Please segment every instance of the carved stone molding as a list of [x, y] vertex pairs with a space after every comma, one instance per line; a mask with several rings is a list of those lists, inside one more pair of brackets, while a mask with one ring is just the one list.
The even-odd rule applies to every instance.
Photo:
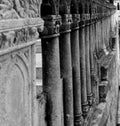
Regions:
[[80, 18], [80, 14], [73, 14], [72, 17], [73, 22], [72, 25], [72, 29], [79, 27]]
[[58, 34], [59, 32], [59, 28], [61, 24], [61, 16], [59, 15], [49, 15], [43, 18], [45, 22], [45, 23], [44, 27], [45, 25], [44, 30], [42, 33], [42, 36], [47, 36], [55, 34]]
[[1, 39], [0, 44], [0, 49], [4, 49], [9, 47], [13, 47], [20, 44], [26, 43], [26, 42], [38, 39], [39, 35], [38, 30], [38, 28], [40, 32], [41, 31], [43, 30], [43, 23], [44, 23], [42, 19], [38, 18], [29, 18], [27, 19], [18, 19], [20, 20], [16, 19], [2, 20], [0, 22], [0, 41]]
[[0, 19], [7, 19], [16, 18], [20, 18], [35, 17], [39, 17], [40, 15], [40, 10], [41, 0], [40, 1], [36, 0], [2, 0], [0, 3], [1, 10], [0, 11]]
[[83, 114], [83, 118], [86, 118], [88, 114], [89, 108], [88, 103], [84, 104], [82, 104], [82, 106], [83, 110], [82, 108]]
[[[31, 69], [30, 61], [28, 61], [24, 55], [24, 52], [29, 51], [30, 51], [30, 48], [26, 48], [28, 49], [23, 49], [19, 52], [14, 52], [0, 57], [0, 63], [2, 66], [0, 70], [0, 76], [1, 74], [0, 81], [0, 120], [0, 124], [3, 125], [11, 125], [16, 126], [17, 124], [21, 125], [24, 123], [26, 126], [31, 125], [31, 119], [30, 121], [31, 115], [31, 113], [30, 115], [32, 109], [30, 108], [33, 107], [29, 104], [33, 104], [32, 103], [30, 99], [31, 95], [33, 95], [31, 92], [32, 88], [31, 83], [30, 73]], [[21, 118], [21, 120], [18, 119]], [[28, 57], [30, 57], [29, 55]], [[19, 110], [20, 108], [20, 112]], [[25, 107], [22, 107], [23, 106]]]
[[64, 14], [62, 17], [62, 24], [60, 28], [60, 32], [64, 32], [68, 30], [70, 30], [71, 26], [72, 21], [73, 23], [72, 16], [71, 14]]

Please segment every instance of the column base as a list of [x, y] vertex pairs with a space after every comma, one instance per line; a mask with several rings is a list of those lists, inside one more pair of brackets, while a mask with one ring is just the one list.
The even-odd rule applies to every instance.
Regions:
[[88, 98], [88, 102], [89, 106], [92, 106], [93, 102], [93, 93], [91, 93], [87, 96]]
[[84, 103], [82, 106], [83, 116], [84, 120], [86, 118], [88, 114], [89, 108], [88, 102]]
[[82, 114], [78, 114], [80, 115], [75, 115], [74, 119], [75, 117], [75, 126], [82, 126], [83, 124], [83, 119]]

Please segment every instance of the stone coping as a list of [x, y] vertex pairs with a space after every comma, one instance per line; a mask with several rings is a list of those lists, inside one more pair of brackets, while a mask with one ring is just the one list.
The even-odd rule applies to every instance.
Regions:
[[38, 18], [29, 18], [21, 19], [23, 18], [17, 19], [12, 19], [4, 20], [0, 20], [0, 32], [5, 32], [12, 31], [24, 28], [31, 27], [37, 27], [38, 25], [39, 29], [41, 29], [42, 32], [44, 26], [44, 22], [40, 17]]
[[[94, 110], [91, 121], [89, 125], [90, 126], [106, 126], [106, 124], [108, 120], [109, 116], [111, 112], [110, 109], [111, 111], [111, 105], [113, 104], [112, 100], [116, 98], [114, 98], [115, 96], [111, 94], [111, 91], [108, 91], [106, 99], [106, 102], [102, 102], [96, 106], [96, 108]], [[114, 103], [117, 108], [117, 103], [115, 102], [118, 102], [114, 100]], [[114, 124], [116, 121], [117, 120], [114, 120]], [[116, 115], [114, 118], [116, 119]], [[117, 97], [117, 92], [116, 95]], [[117, 110], [116, 111], [117, 113]]]

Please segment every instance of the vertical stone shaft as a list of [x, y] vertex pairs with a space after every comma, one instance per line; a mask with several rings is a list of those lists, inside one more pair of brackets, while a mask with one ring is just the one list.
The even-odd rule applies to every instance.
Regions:
[[[99, 30], [98, 25], [98, 21], [95, 23], [96, 27], [95, 25], [96, 31], [96, 38], [95, 47], [97, 52], [98, 52], [98, 48], [99, 40]], [[97, 70], [97, 69], [96, 68], [96, 70]]]
[[[96, 90], [95, 88], [96, 94], [95, 98], [96, 96], [96, 105], [99, 101], [99, 94], [98, 90], [99, 92], [98, 87], [98, 81], [99, 83], [98, 78], [98, 72], [99, 68], [98, 64], [97, 59], [93, 60], [95, 61], [94, 65], [95, 65], [94, 69], [95, 67], [95, 86]], [[96, 49], [95, 53], [98, 53], [99, 49], [98, 45], [99, 39], [98, 41], [99, 37], [98, 39], [99, 33], [98, 35], [99, 30], [98, 25], [98, 20], [95, 24], [95, 34], [96, 32], [95, 39], [95, 44], [96, 42], [95, 47], [95, 51]]]
[[85, 50], [86, 54], [85, 52], [86, 56], [85, 55], [86, 59], [86, 80], [87, 88], [87, 92], [88, 102], [90, 106], [92, 103], [92, 97], [91, 84], [90, 70], [90, 56], [89, 55], [90, 47], [89, 43], [90, 45], [89, 41], [90, 43], [89, 38], [89, 27], [91, 26], [87, 25], [85, 28], [85, 46], [86, 52]]
[[61, 33], [60, 38], [60, 60], [61, 72], [61, 76], [63, 80], [64, 98], [64, 122], [65, 124], [63, 125], [68, 126], [74, 126], [73, 110], [73, 91], [72, 76], [72, 64], [71, 59], [72, 61], [71, 56], [71, 48], [70, 35], [70, 31], [72, 30], [66, 30], [65, 32]]
[[106, 31], [105, 33], [106, 30], [105, 19], [103, 21], [103, 47], [104, 51], [106, 48], [105, 44], [106, 46], [106, 39], [105, 41], [106, 37]]
[[103, 26], [104, 30], [103, 28], [104, 36], [104, 48], [106, 44], [106, 19], [104, 19], [104, 28]]
[[62, 109], [61, 111], [62, 105], [62, 86], [60, 78], [60, 68], [59, 51], [59, 38], [57, 34], [55, 38], [55, 36], [50, 38], [46, 38], [42, 39], [42, 44], [43, 64], [43, 89], [46, 96], [47, 103], [46, 104], [46, 115], [47, 125], [50, 126], [61, 126], [62, 124], [61, 118], [62, 116]]
[[[101, 49], [101, 24], [99, 20], [98, 22], [98, 30], [97, 28], [98, 36], [98, 53]], [[99, 79], [100, 77], [100, 64], [97, 63], [97, 75]], [[99, 85], [98, 84], [98, 86], [99, 86]]]
[[94, 27], [92, 23], [90, 26], [89, 32], [90, 30], [89, 34], [90, 46], [90, 51], [89, 49], [90, 53], [90, 66], [91, 80], [91, 87], [93, 98], [94, 96], [94, 61], [93, 54], [94, 44], [93, 40], [94, 42], [94, 36], [93, 38], [94, 32], [93, 27]]
[[[97, 62], [95, 56], [93, 57], [94, 63], [93, 61], [94, 67], [94, 73], [92, 79], [94, 78], [94, 82], [93, 80], [94, 83], [91, 85], [93, 85], [92, 89], [93, 91], [93, 93], [94, 97], [93, 95], [94, 99], [94, 100], [95, 105], [98, 101], [98, 85], [97, 80], [98, 82], [97, 75]], [[93, 45], [92, 43], [93, 47], [92, 45], [93, 49], [93, 52], [96, 56], [96, 51], [97, 51], [96, 47], [97, 39], [97, 30], [96, 26], [97, 24], [98, 23], [94, 22], [93, 27]]]
[[73, 85], [74, 101], [74, 118], [75, 126], [81, 126], [82, 124], [82, 118], [81, 114], [82, 116], [81, 100], [81, 89], [80, 74], [80, 60], [79, 53], [80, 55], [79, 50], [80, 52], [79, 47], [79, 27], [78, 27], [74, 29], [73, 29], [71, 33], [71, 43], [72, 59], [73, 75]]
[[104, 36], [103, 27], [103, 23], [104, 21], [102, 19], [101, 24], [101, 38], [102, 40], [101, 47], [104, 51], [104, 45], [103, 47], [104, 43]]
[[86, 115], [87, 117], [88, 108], [87, 93], [86, 77], [86, 69], [85, 54], [85, 27], [83, 26], [84, 27], [80, 27], [80, 35], [79, 33], [80, 41], [80, 64], [81, 78], [81, 87], [82, 101], [82, 108], [84, 118]]
[[85, 55], [86, 60], [86, 80], [87, 88], [87, 92], [88, 102], [90, 106], [92, 103], [91, 99], [92, 100], [91, 84], [91, 80], [90, 73], [90, 62], [89, 49], [90, 48], [89, 43], [89, 26], [88, 24], [85, 28], [85, 46], [86, 52], [85, 50], [86, 54], [85, 52], [86, 56]]

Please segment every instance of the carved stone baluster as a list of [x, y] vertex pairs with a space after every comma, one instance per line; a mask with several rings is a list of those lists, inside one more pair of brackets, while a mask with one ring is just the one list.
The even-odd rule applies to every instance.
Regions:
[[70, 32], [71, 32], [70, 28], [72, 20], [72, 15], [70, 13], [70, 4], [69, 2], [71, 1], [64, 0], [62, 2], [61, 0], [60, 7], [60, 13], [62, 17], [62, 24], [60, 32], [61, 32], [60, 37], [60, 59], [61, 73], [61, 77], [63, 80], [63, 85], [64, 93], [63, 91], [64, 97], [64, 125], [67, 126], [74, 126], [74, 122], [73, 109], [73, 87], [72, 72], [71, 51], [71, 47]]
[[[54, 10], [51, 10], [51, 12], [46, 12], [49, 10], [43, 10], [47, 8], [46, 7], [47, 5], [48, 9], [55, 9], [51, 7], [54, 7], [55, 5], [53, 5], [48, 2], [48, 4], [46, 5], [42, 5], [42, 16], [46, 15], [43, 18], [45, 22], [45, 26], [43, 34], [42, 41], [43, 66], [43, 90], [46, 96], [46, 117], [47, 125], [50, 126], [62, 126], [62, 115], [63, 117], [62, 110], [62, 85], [60, 77], [60, 64], [59, 47], [59, 27], [60, 21], [61, 19], [59, 15], [50, 15], [47, 16], [48, 13], [52, 13], [54, 14]], [[54, 1], [52, 2], [55, 4]]]
[[73, 19], [73, 21], [71, 35], [71, 46], [72, 56], [72, 60], [73, 76], [73, 86], [74, 102], [74, 118], [75, 126], [81, 126], [83, 121], [82, 114], [81, 98], [81, 85], [80, 70], [80, 55], [79, 57], [80, 52], [78, 51], [80, 51], [79, 44], [79, 29], [80, 15], [78, 13], [78, 3], [77, 1], [73, 1], [73, 6], [71, 8], [73, 15], [72, 13]]

